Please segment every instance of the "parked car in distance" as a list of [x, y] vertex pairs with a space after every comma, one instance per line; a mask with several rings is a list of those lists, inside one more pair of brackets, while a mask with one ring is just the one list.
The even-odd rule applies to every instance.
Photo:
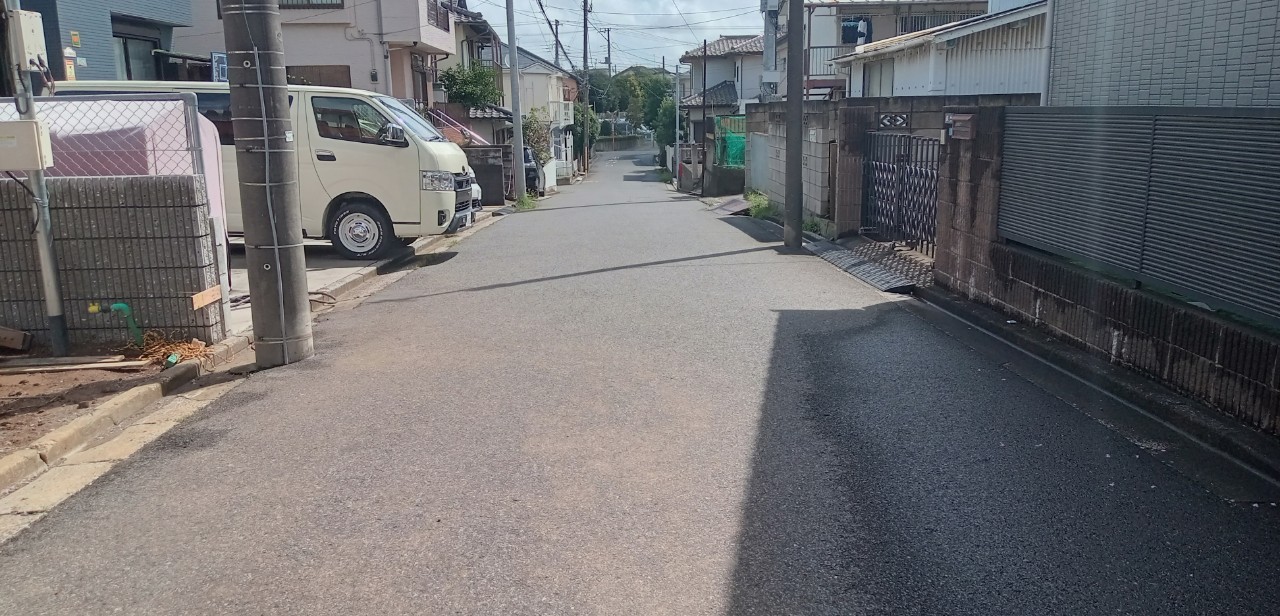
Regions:
[[[304, 236], [329, 239], [338, 253], [353, 259], [377, 259], [397, 244], [396, 239], [443, 234], [455, 227], [459, 210], [469, 216], [474, 175], [468, 167], [465, 153], [416, 112], [393, 97], [356, 89], [292, 85], [288, 86], [297, 153], [297, 174]], [[244, 233], [228, 84], [210, 82], [70, 81], [57, 83], [56, 95], [123, 94], [186, 92], [196, 93], [198, 111], [217, 126], [222, 146], [225, 209], [229, 234]]]
[[541, 186], [540, 176], [540, 170], [535, 157], [532, 147], [524, 146], [524, 167], [526, 191], [530, 194], [537, 196], [544, 196], [544, 191]]

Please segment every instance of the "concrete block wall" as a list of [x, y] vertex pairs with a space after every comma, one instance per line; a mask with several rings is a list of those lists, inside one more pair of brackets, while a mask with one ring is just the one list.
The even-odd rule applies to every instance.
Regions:
[[1143, 290], [1131, 288], [1049, 254], [1006, 243], [997, 234], [1002, 157], [1002, 107], [950, 107], [950, 113], [977, 113], [976, 140], [951, 140], [943, 146], [938, 188], [938, 238], [934, 280], [941, 286], [1037, 326], [1059, 338], [1126, 366], [1265, 432], [1277, 435], [1277, 420], [1280, 415], [1280, 338]]
[[[157, 329], [179, 339], [197, 338], [212, 344], [224, 337], [219, 302], [193, 310], [192, 295], [219, 284], [204, 178], [197, 176], [118, 176], [114, 177], [49, 178], [50, 204], [55, 250], [60, 273], [65, 312], [73, 345], [88, 347], [123, 344], [130, 339], [124, 320], [114, 315], [89, 313], [89, 303], [128, 302], [143, 329]], [[39, 267], [32, 236], [30, 200], [13, 180], [0, 181], [0, 325], [31, 331], [39, 344], [47, 341]]]
[[1053, 55], [1049, 104], [1063, 106], [1104, 105], [1253, 106], [1280, 106], [1280, 4], [1273, 0], [1055, 0], [1053, 20]]

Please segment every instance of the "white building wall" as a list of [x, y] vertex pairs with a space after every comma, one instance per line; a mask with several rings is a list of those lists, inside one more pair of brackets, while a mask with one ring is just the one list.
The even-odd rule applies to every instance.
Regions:
[[744, 55], [737, 57], [740, 78], [737, 82], [740, 100], [758, 100], [760, 93], [760, 81], [763, 71], [763, 55]]
[[840, 45], [840, 19], [838, 15], [839, 7], [817, 7], [812, 9], [813, 13], [810, 17], [811, 31], [809, 35], [810, 39], [805, 46], [819, 47]]
[[923, 96], [930, 95], [930, 74], [931, 52], [928, 46], [902, 52], [894, 56], [893, 89], [893, 96]]
[[999, 27], [956, 40], [955, 46], [947, 51], [946, 95], [965, 95], [1011, 93], [1039, 93], [1042, 89], [1045, 64], [1045, 56], [1043, 44], [1044, 18], [1041, 14], [1021, 23], [1026, 26], [1018, 28]]
[[988, 12], [993, 13], [1000, 12], [1027, 5], [1039, 0], [988, 0]]
[[848, 66], [849, 74], [847, 75], [846, 92], [846, 97], [853, 98], [858, 98], [864, 96], [864, 77], [863, 64], [859, 63], [853, 63]]

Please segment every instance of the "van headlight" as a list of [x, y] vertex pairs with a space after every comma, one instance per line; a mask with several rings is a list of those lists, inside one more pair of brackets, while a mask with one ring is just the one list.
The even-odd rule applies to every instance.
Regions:
[[454, 178], [452, 173], [445, 171], [421, 171], [421, 189], [425, 191], [453, 191], [455, 188]]

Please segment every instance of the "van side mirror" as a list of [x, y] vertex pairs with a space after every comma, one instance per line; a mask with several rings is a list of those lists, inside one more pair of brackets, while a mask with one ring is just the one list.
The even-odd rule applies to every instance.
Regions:
[[403, 128], [396, 124], [388, 123], [383, 129], [380, 143], [386, 145], [399, 146], [401, 147], [409, 145]]

